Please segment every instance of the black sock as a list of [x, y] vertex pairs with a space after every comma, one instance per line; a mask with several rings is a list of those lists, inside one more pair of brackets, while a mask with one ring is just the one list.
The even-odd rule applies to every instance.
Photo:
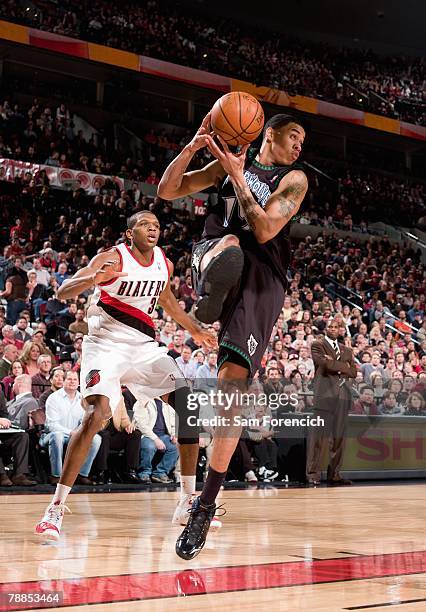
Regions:
[[225, 479], [227, 471], [220, 473], [216, 471], [211, 467], [209, 467], [207, 476], [202, 492], [200, 496], [200, 500], [203, 505], [210, 505], [214, 503], [216, 498]]

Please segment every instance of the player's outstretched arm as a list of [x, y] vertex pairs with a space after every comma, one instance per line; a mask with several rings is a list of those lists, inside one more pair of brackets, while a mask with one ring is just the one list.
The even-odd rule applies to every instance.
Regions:
[[[200, 345], [204, 344], [211, 349], [217, 347], [217, 341], [215, 336], [209, 332], [203, 329], [181, 308], [171, 290], [169, 282], [159, 297], [158, 303], [174, 320], [178, 324], [189, 332], [196, 343]], [[172, 276], [174, 267], [172, 262], [167, 259], [170, 277]]]
[[188, 172], [186, 170], [195, 153], [200, 149], [207, 146], [208, 142], [205, 137], [210, 133], [210, 112], [204, 119], [201, 126], [191, 141], [185, 146], [181, 152], [169, 165], [166, 169], [160, 181], [157, 192], [158, 196], [166, 200], [171, 200], [198, 192], [211, 186], [216, 184], [225, 174], [218, 161], [214, 161], [203, 168], [199, 170]]
[[72, 278], [65, 280], [59, 288], [57, 292], [57, 298], [63, 300], [71, 299], [79, 295], [96, 284], [110, 281], [114, 278], [125, 276], [128, 274], [120, 271], [120, 261], [118, 253], [114, 251], [108, 251], [95, 255], [87, 266], [77, 271]]
[[218, 137], [224, 150], [220, 149], [211, 137], [207, 136], [209, 149], [227, 173], [233, 185], [238, 201], [242, 208], [248, 223], [258, 242], [262, 244], [274, 238], [298, 211], [306, 193], [308, 186], [307, 177], [303, 171], [297, 170], [289, 172], [281, 181], [277, 191], [273, 193], [267, 202], [264, 209], [255, 200], [248, 186], [244, 176], [244, 170], [246, 155], [249, 145], [245, 145], [238, 153], [232, 153], [223, 139]]

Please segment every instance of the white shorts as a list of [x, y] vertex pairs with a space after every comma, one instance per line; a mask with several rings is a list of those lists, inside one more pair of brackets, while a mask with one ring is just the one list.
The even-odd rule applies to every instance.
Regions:
[[122, 397], [121, 386], [125, 385], [137, 399], [143, 404], [150, 400], [173, 391], [187, 384], [181, 371], [172, 357], [167, 354], [167, 348], [159, 346], [157, 342], [146, 336], [139, 334], [138, 343], [129, 343], [122, 340], [117, 341], [117, 336], [111, 333], [101, 334], [89, 332], [89, 335], [84, 337], [83, 343], [80, 382], [81, 394], [86, 398], [92, 395], [103, 395], [109, 398], [111, 411], [114, 413]]

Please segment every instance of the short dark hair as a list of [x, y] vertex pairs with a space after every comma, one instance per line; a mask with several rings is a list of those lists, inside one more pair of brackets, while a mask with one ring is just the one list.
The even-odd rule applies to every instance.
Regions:
[[263, 133], [263, 138], [265, 138], [267, 129], [270, 128], [277, 130], [284, 127], [290, 123], [295, 123], [301, 126], [306, 132], [305, 122], [300, 119], [289, 114], [277, 114], [273, 116], [265, 123]]
[[389, 399], [392, 396], [394, 396], [396, 400], [396, 393], [394, 391], [388, 390], [383, 394], [383, 400]]
[[129, 217], [127, 221], [127, 228], [129, 229], [133, 229], [142, 214], [143, 215], [148, 214], [153, 216], [156, 217], [156, 215], [150, 211], [146, 210], [141, 210], [143, 211], [138, 211]]

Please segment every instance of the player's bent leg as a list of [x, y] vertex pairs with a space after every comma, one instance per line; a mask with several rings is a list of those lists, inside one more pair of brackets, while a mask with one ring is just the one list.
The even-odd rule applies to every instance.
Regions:
[[240, 245], [239, 239], [236, 235], [232, 234], [228, 234], [216, 242], [216, 244], [209, 249], [204, 255], [201, 260], [200, 265], [200, 272], [204, 273], [206, 269], [212, 260], [213, 259], [224, 251], [227, 247], [239, 247]]
[[94, 437], [103, 427], [106, 421], [111, 415], [109, 400], [106, 396], [97, 395], [86, 398], [86, 403], [89, 405], [82, 423], [78, 429], [72, 434], [68, 445], [61, 477], [51, 504], [47, 508], [41, 521], [36, 525], [35, 533], [43, 539], [59, 540], [64, 512], [69, 509], [65, 506], [65, 500], [86, 460], [91, 449]]
[[[193, 559], [203, 548], [217, 508], [215, 501], [225, 477], [231, 458], [241, 436], [242, 427], [238, 422], [234, 422], [234, 416], [240, 412], [239, 406], [233, 405], [231, 409], [218, 414], [229, 419], [228, 425], [217, 427], [215, 431], [213, 449], [208, 475], [201, 494], [193, 503], [187, 525], [176, 542], [176, 552], [178, 556], [186, 560]], [[224, 362], [219, 371], [219, 388], [225, 393], [235, 393], [238, 389], [240, 393], [246, 390], [247, 380], [249, 373], [248, 369], [234, 363]]]
[[241, 277], [244, 263], [244, 256], [237, 237], [233, 235], [228, 235], [223, 238], [203, 256], [200, 265], [201, 277], [196, 291], [199, 297], [196, 305], [195, 314], [198, 320], [204, 323], [212, 323], [220, 318], [222, 311], [223, 305], [231, 289], [236, 286]]

